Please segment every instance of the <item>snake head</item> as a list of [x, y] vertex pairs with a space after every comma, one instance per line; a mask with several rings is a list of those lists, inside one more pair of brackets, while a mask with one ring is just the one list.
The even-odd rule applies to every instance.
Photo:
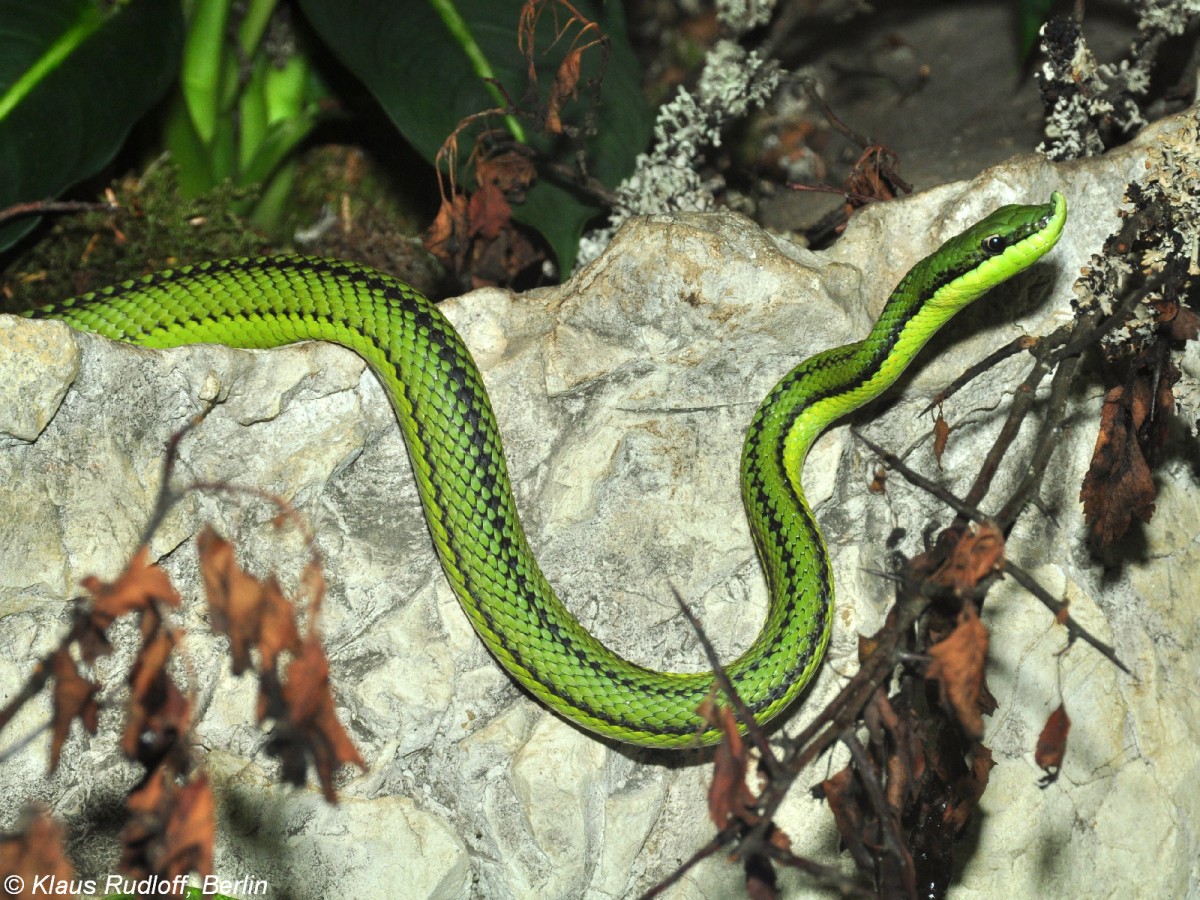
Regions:
[[1062, 193], [1054, 192], [1047, 204], [1004, 205], [948, 241], [924, 262], [930, 264], [930, 280], [921, 291], [929, 299], [929, 303], [952, 314], [977, 298], [988, 290], [1031, 265], [1052, 249], [1060, 237], [1067, 217], [1067, 205]]

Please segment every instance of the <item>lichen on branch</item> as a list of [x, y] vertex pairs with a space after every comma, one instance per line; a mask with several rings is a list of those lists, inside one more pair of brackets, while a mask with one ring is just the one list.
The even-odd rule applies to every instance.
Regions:
[[715, 205], [715, 193], [724, 185], [720, 176], [703, 177], [701, 170], [704, 153], [721, 145], [723, 129], [766, 101], [779, 84], [779, 68], [775, 63], [728, 40], [719, 41], [709, 53], [695, 91], [683, 90], [660, 108], [654, 128], [654, 144], [649, 152], [638, 155], [635, 171], [616, 188], [617, 199], [607, 226], [582, 238], [577, 266], [597, 258], [623, 222], [633, 216], [685, 211], [708, 211]]

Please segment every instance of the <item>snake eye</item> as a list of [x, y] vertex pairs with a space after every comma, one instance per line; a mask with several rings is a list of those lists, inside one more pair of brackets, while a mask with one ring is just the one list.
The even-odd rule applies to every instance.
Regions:
[[1002, 252], [1005, 248], [1005, 242], [1000, 234], [993, 234], [984, 238], [981, 243], [981, 249], [990, 256], [996, 255]]

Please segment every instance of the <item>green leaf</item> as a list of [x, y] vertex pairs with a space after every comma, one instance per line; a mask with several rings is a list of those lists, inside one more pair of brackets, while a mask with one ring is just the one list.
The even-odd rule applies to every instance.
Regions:
[[89, 2], [76, 2], [46, 9], [31, 6], [19, 9], [17, 17], [25, 20], [12, 23], [29, 37], [28, 43], [14, 48], [11, 56], [0, 63], [0, 82], [4, 87], [4, 93], [0, 100], [0, 119], [4, 118], [51, 72], [60, 65], [103, 25], [105, 20], [100, 9]]
[[[470, 26], [463, 18], [454, 0], [429, 0], [431, 5], [467, 58], [476, 76], [493, 99], [496, 108], [504, 108], [509, 100], [496, 82], [497, 75], [475, 37]], [[515, 116], [505, 115], [504, 121], [511, 134], [519, 141], [526, 142], [527, 138], [523, 127]]]
[[310, 132], [315, 123], [317, 114], [315, 109], [309, 113], [304, 113], [277, 121], [268, 126], [250, 158], [245, 164], [239, 176], [239, 184], [245, 186], [266, 182], [275, 171]]
[[276, 0], [248, 0], [238, 31], [238, 39], [241, 51], [245, 56], [250, 57], [256, 54], [271, 17], [276, 5]]
[[[135, 121], [165, 92], [176, 72], [182, 40], [182, 15], [178, 3], [161, 0], [133, 0], [116, 4], [87, 0], [0, 0], [0, 210], [16, 203], [51, 198], [102, 168], [115, 155]], [[9, 247], [36, 224], [36, 218], [24, 218], [0, 227], [0, 251]]]
[[[312, 25], [347, 68], [366, 85], [410, 143], [431, 163], [445, 140], [466, 117], [496, 108], [499, 89], [480, 73], [489, 72], [515, 104], [526, 94], [528, 62], [518, 49], [518, 28], [523, 0], [313, 0], [299, 0]], [[579, 0], [573, 6], [601, 27], [611, 42], [595, 123], [598, 133], [584, 142], [589, 174], [610, 188], [632, 171], [634, 160], [650, 138], [651, 116], [641, 94], [638, 66], [626, 39], [620, 3]], [[563, 272], [571, 268], [584, 224], [602, 210], [570, 186], [552, 183], [545, 171], [530, 191], [525, 204], [514, 209], [514, 216], [548, 238]], [[571, 48], [575, 28], [556, 42], [555, 27], [569, 17], [564, 7], [550, 3], [538, 23], [534, 52], [541, 103], [545, 103], [559, 65]], [[600, 71], [599, 47], [584, 52], [579, 98], [563, 109], [564, 121], [578, 126], [593, 102], [585, 83]], [[532, 120], [521, 120], [530, 144], [555, 163], [575, 165], [575, 145], [563, 138], [533, 133]], [[463, 137], [459, 163], [469, 154], [471, 137]], [[505, 127], [504, 117], [497, 115], [491, 127]]]
[[1017, 16], [1018, 40], [1019, 44], [1018, 55], [1019, 60], [1025, 61], [1036, 45], [1041, 27], [1047, 19], [1056, 0], [1017, 0]]
[[251, 157], [261, 142], [268, 127], [269, 117], [265, 86], [267, 72], [271, 67], [271, 62], [265, 55], [261, 55], [253, 60], [252, 75], [240, 93], [238, 123], [239, 130], [238, 151], [238, 166], [240, 172], [244, 172]]
[[198, 0], [189, 21], [180, 79], [181, 88], [194, 129], [204, 144], [213, 142], [223, 112], [226, 98], [222, 83], [226, 81], [227, 53], [226, 29], [231, 0]]

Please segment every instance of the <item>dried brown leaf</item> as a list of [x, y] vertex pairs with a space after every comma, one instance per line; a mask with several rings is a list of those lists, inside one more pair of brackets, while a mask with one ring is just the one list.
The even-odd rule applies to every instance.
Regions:
[[709, 724], [721, 730], [723, 736], [714, 753], [713, 766], [713, 778], [708, 791], [708, 808], [710, 818], [719, 830], [735, 822], [754, 824], [759, 820], [755, 809], [757, 799], [746, 781], [750, 763], [747, 747], [737, 727], [735, 715], [730, 707], [708, 700], [698, 710]]
[[301, 651], [288, 667], [286, 680], [280, 693], [283, 708], [267, 751], [281, 760], [285, 780], [302, 787], [306, 780], [308, 759], [312, 759], [326, 799], [336, 803], [336, 794], [333, 787], [333, 775], [340, 765], [351, 762], [363, 770], [367, 767], [336, 716], [329, 678], [328, 663], [317, 636], [309, 636], [303, 643]]
[[215, 839], [215, 803], [210, 783], [205, 775], [199, 774], [177, 791], [167, 819], [163, 835], [161, 865], [166, 870], [161, 873], [165, 878], [195, 872], [202, 877], [212, 873], [213, 846]]
[[865, 826], [864, 809], [865, 803], [859, 783], [851, 767], [847, 766], [817, 786], [814, 792], [827, 801], [834, 817], [836, 826], [843, 842], [858, 865], [868, 871], [874, 867], [874, 856], [864, 843], [863, 839]]
[[465, 271], [472, 246], [468, 198], [460, 194], [455, 194], [447, 199], [443, 199], [433, 222], [423, 239], [425, 248], [450, 271], [460, 273]]
[[939, 409], [937, 417], [934, 424], [934, 441], [933, 450], [939, 469], [941, 468], [943, 454], [948, 441], [950, 429]]
[[1176, 315], [1172, 319], [1167, 333], [1170, 340], [1182, 342], [1194, 340], [1200, 335], [1200, 316], [1186, 307], [1178, 306]]
[[957, 597], [967, 596], [973, 591], [980, 581], [1002, 567], [1005, 544], [1003, 534], [992, 524], [983, 524], [962, 535], [946, 561], [932, 577], [936, 582], [952, 589]]
[[470, 235], [491, 241], [497, 239], [505, 229], [511, 227], [511, 207], [504, 193], [493, 183], [484, 183], [469, 197], [468, 210]]
[[302, 649], [303, 643], [296, 625], [294, 606], [284, 597], [276, 578], [270, 577], [263, 586], [262, 603], [259, 619], [260, 629], [256, 639], [261, 658], [262, 671], [275, 670], [280, 655], [284, 652], [298, 653]]
[[504, 232], [512, 228], [511, 203], [523, 202], [525, 193], [537, 177], [536, 170], [528, 157], [515, 151], [505, 151], [477, 159], [475, 163], [475, 176], [478, 187], [470, 198], [468, 206], [468, 233], [473, 238], [481, 238], [486, 241], [494, 241]]
[[121, 748], [128, 758], [141, 762], [149, 768], [156, 766], [166, 754], [177, 752], [186, 755], [186, 747], [182, 740], [190, 729], [190, 703], [180, 691], [167, 671], [167, 664], [176, 642], [176, 636], [161, 630], [142, 645], [129, 677], [130, 693], [128, 714], [121, 740]]
[[979, 696], [977, 703], [981, 713], [985, 715], [990, 715], [998, 709], [998, 702], [992, 693], [991, 693], [985, 678], [981, 686]]
[[581, 70], [583, 50], [587, 47], [576, 47], [566, 55], [556, 72], [554, 85], [552, 87], [545, 118], [545, 127], [549, 134], [561, 134], [563, 130], [561, 115], [562, 105], [578, 96], [578, 86]]
[[943, 822], [951, 828], [951, 836], [958, 837], [967, 825], [985, 790], [989, 781], [991, 771], [995, 765], [991, 750], [980, 743], [976, 743], [971, 750], [971, 768], [955, 780], [951, 794], [955, 801], [945, 807], [943, 814]]
[[1168, 340], [1178, 342], [1184, 342], [1195, 339], [1200, 333], [1200, 318], [1193, 311], [1182, 305], [1176, 300], [1160, 299], [1153, 304], [1158, 313], [1158, 324], [1168, 326], [1161, 330]]
[[501, 231], [495, 240], [478, 240], [473, 243], [470, 267], [470, 284], [476, 288], [510, 281], [545, 258], [545, 254], [515, 225]]
[[527, 80], [531, 85], [535, 85], [537, 81], [535, 52], [537, 23], [543, 8], [543, 4], [534, 0], [523, 0], [519, 15], [517, 35], [518, 41], [518, 50], [527, 58]]
[[68, 883], [74, 874], [72, 865], [65, 855], [63, 844], [64, 832], [62, 826], [42, 808], [28, 808], [22, 813], [16, 834], [0, 834], [0, 878], [5, 887], [4, 897], [14, 900], [32, 900], [46, 896], [46, 890], [36, 890], [35, 879], [49, 877], [56, 883]]
[[219, 536], [211, 527], [206, 527], [197, 538], [200, 569], [204, 581], [213, 632], [227, 635], [230, 639], [233, 674], [239, 675], [252, 666], [250, 650], [256, 642], [260, 628], [263, 587], [257, 579], [247, 574], [237, 564], [232, 544]]
[[872, 744], [885, 753], [884, 768], [887, 774], [885, 795], [889, 808], [899, 817], [906, 803], [915, 798], [924, 764], [920, 744], [909, 725], [908, 721], [899, 715], [884, 691], [880, 689], [875, 692], [864, 711], [864, 719], [871, 734]]
[[938, 680], [942, 702], [952, 710], [966, 733], [975, 740], [982, 735], [983, 725], [979, 702], [982, 687], [989, 638], [987, 629], [983, 626], [973, 603], [965, 602], [954, 630], [947, 637], [930, 648], [931, 661], [926, 672], [926, 678]]
[[92, 595], [92, 620], [100, 631], [105, 630], [115, 619], [128, 612], [152, 610], [157, 602], [177, 608], [180, 600], [165, 571], [156, 565], [149, 563], [149, 547], [144, 545], [133, 556], [124, 572], [113, 583], [104, 582], [94, 576], [86, 576], [80, 584]]
[[95, 698], [100, 686], [81, 677], [69, 652], [65, 647], [61, 647], [52, 654], [50, 661], [51, 676], [54, 680], [52, 734], [49, 772], [55, 772], [59, 763], [62, 746], [69, 734], [71, 724], [77, 717], [89, 734], [96, 735], [98, 727], [98, 705]]
[[[204, 578], [213, 631], [228, 635], [231, 642], [232, 669], [237, 676], [253, 666], [251, 650], [256, 648], [261, 652], [263, 669], [273, 669], [279, 654], [285, 651], [298, 652], [301, 645], [293, 607], [283, 596], [277, 581], [272, 577], [263, 582], [248, 574], [237, 564], [233, 546], [207, 527], [198, 538], [201, 571]], [[306, 568], [306, 578], [313, 578]]]
[[887, 471], [883, 466], [878, 466], [871, 481], [868, 486], [868, 490], [873, 493], [882, 494], [886, 491]]
[[1045, 787], [1057, 780], [1064, 758], [1067, 740], [1072, 721], [1061, 703], [1048, 718], [1038, 739], [1035, 754], [1035, 762], [1047, 773], [1041, 783]]
[[880, 643], [877, 637], [864, 635], [860, 633], [858, 636], [858, 659], [861, 667], [874, 653], [878, 648]]
[[[476, 162], [475, 171], [476, 182], [481, 187], [492, 186], [512, 202], [522, 202], [525, 194], [537, 178], [537, 170], [530, 158], [522, 153], [514, 151], [502, 151], [480, 159]], [[481, 228], [480, 223], [474, 223], [477, 230]]]
[[1101, 548], [1108, 547], [1127, 532], [1134, 518], [1148, 523], [1154, 512], [1156, 491], [1146, 457], [1138, 438], [1138, 429], [1148, 413], [1150, 404], [1150, 385], [1140, 378], [1132, 391], [1120, 386], [1111, 389], [1106, 395], [1101, 414], [1101, 424], [1090, 466], [1083, 483], [1080, 496], [1092, 537]]
[[544, 258], [544, 254], [511, 220], [511, 204], [523, 201], [524, 193], [536, 177], [536, 171], [526, 156], [513, 152], [504, 152], [476, 161], [476, 179], [479, 186], [469, 199], [460, 195], [444, 200], [435, 221], [425, 238], [425, 245], [450, 271], [461, 277], [468, 276], [475, 287], [509, 281]]
[[167, 766], [152, 771], [143, 783], [131, 792], [126, 803], [130, 818], [121, 833], [121, 870], [131, 877], [139, 879], [157, 875], [166, 882], [194, 871], [203, 876], [212, 872], [212, 854], [215, 835], [215, 804], [207, 777], [201, 774], [181, 786]]

